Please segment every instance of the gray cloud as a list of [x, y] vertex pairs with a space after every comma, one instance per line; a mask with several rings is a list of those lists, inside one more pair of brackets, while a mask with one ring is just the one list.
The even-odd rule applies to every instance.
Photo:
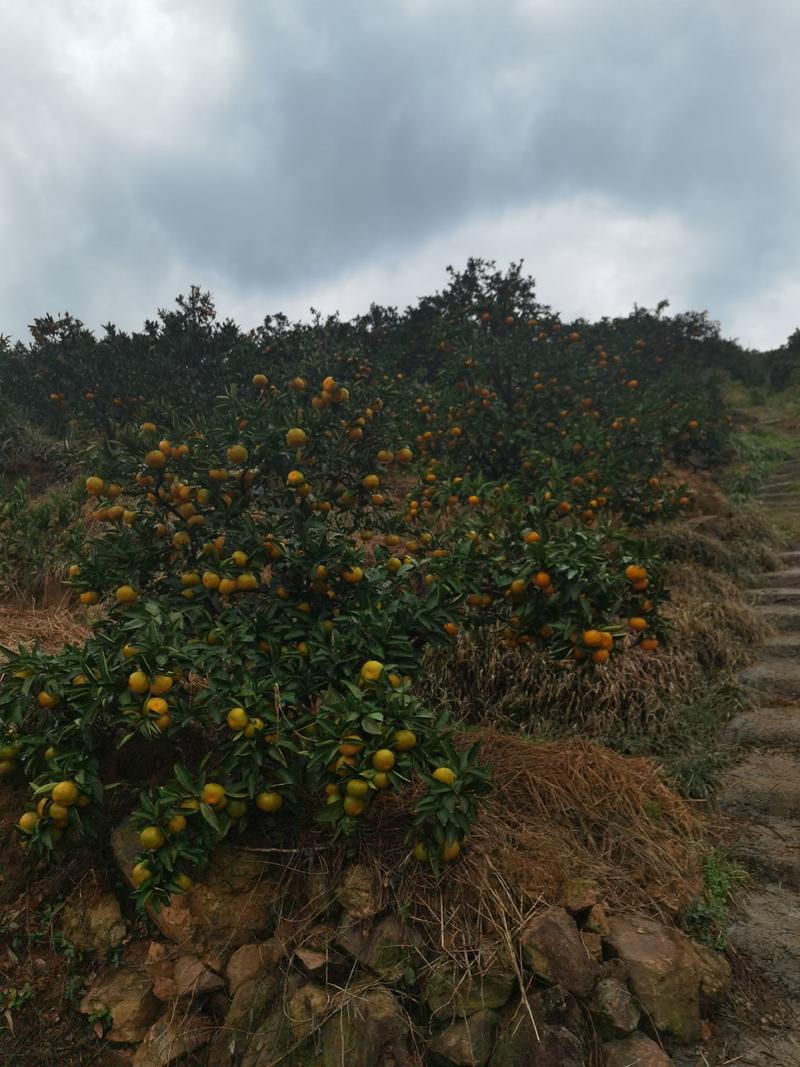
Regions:
[[[160, 0], [0, 2], [3, 31], [0, 49], [0, 242], [0, 331], [21, 335], [33, 315], [68, 308], [92, 326], [110, 318], [132, 327], [195, 280], [218, 291], [222, 312], [233, 308], [254, 321], [284, 305], [295, 311], [322, 300], [349, 313], [375, 299], [404, 303], [443, 279], [444, 265], [468, 254], [525, 257], [544, 297], [573, 314], [600, 315], [664, 297], [708, 310], [747, 342], [777, 345], [791, 331], [800, 287], [800, 151], [795, 116], [800, 97], [800, 72], [793, 60], [800, 10], [792, 0], [642, 3], [638, 0], [530, 0], [526, 2], [407, 0], [269, 3]], [[489, 247], [464, 247], [468, 237]]]

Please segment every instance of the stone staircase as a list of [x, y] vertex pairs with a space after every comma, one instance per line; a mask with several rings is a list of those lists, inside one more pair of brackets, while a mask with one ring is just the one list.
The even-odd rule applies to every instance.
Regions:
[[[753, 603], [778, 632], [766, 641], [759, 660], [741, 673], [741, 680], [750, 693], [757, 708], [739, 713], [728, 726], [730, 738], [743, 747], [743, 759], [728, 772], [719, 794], [719, 804], [737, 827], [736, 855], [749, 869], [754, 881], [728, 934], [730, 945], [768, 979], [779, 999], [800, 1005], [800, 545], [790, 545], [783, 555], [785, 569], [760, 575], [752, 592]], [[800, 1022], [795, 1015], [793, 1028], [746, 1036], [733, 1061], [740, 1067], [800, 1067]], [[772, 515], [800, 516], [800, 458], [786, 461], [763, 488], [758, 499]]]

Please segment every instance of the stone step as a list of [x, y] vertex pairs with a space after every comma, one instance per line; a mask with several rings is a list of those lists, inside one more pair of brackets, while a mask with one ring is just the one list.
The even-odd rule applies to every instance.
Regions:
[[794, 997], [800, 997], [800, 904], [795, 890], [770, 883], [745, 896], [738, 914], [728, 931], [728, 942], [742, 957], [764, 975], [780, 990]]
[[756, 504], [767, 505], [783, 510], [786, 508], [792, 508], [800, 502], [800, 494], [794, 492], [790, 493], [773, 491], [761, 491], [754, 497]]
[[777, 586], [763, 589], [754, 589], [750, 591], [750, 598], [753, 603], [762, 605], [787, 604], [800, 605], [800, 587], [788, 586]]
[[765, 658], [739, 672], [738, 677], [743, 687], [760, 694], [765, 694], [790, 700], [800, 700], [800, 661], [783, 657], [776, 657], [775, 659]]
[[800, 756], [785, 749], [761, 749], [752, 751], [726, 774], [718, 797], [719, 804], [726, 812], [754, 816], [766, 815], [783, 818], [796, 818], [800, 812]]
[[731, 853], [753, 872], [773, 882], [800, 889], [800, 822], [796, 819], [785, 819], [765, 816], [758, 821], [744, 825], [731, 847]]
[[762, 647], [766, 659], [796, 659], [800, 662], [800, 633], [779, 633], [768, 638]]
[[800, 707], [788, 705], [786, 706], [766, 706], [741, 712], [732, 718], [725, 728], [725, 735], [733, 741], [748, 744], [758, 744], [764, 746], [792, 746], [800, 748]]
[[771, 572], [764, 572], [758, 575], [753, 586], [758, 589], [769, 588], [783, 588], [800, 587], [800, 567]]
[[789, 550], [782, 553], [782, 558], [787, 565], [800, 564], [800, 550], [795, 550], [793, 551]]
[[796, 632], [800, 635], [800, 607], [789, 604], [773, 604], [762, 605], [759, 610], [761, 615], [768, 624], [783, 632]]

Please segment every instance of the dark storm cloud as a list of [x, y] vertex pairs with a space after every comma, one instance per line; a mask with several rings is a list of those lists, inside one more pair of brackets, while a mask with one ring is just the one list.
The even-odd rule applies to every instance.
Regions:
[[[402, 303], [425, 289], [432, 261], [439, 272], [472, 233], [492, 247], [470, 247], [470, 254], [524, 254], [546, 300], [556, 292], [572, 313], [617, 312], [658, 292], [710, 310], [729, 331], [779, 343], [789, 331], [800, 286], [800, 148], [795, 120], [800, 78], [793, 59], [800, 26], [800, 10], [794, 2], [667, 2], [559, 0], [519, 3], [418, 0], [267, 3], [130, 0], [113, 6], [68, 0], [60, 4], [1, 2], [0, 85], [4, 109], [0, 115], [0, 330], [20, 334], [35, 313], [69, 308], [93, 326], [109, 317], [132, 326], [196, 279], [256, 319], [285, 303], [299, 309], [321, 292], [366, 305], [373, 296]], [[405, 263], [405, 290], [372, 292], [376, 277]], [[583, 292], [568, 289], [575, 262], [582, 265]], [[649, 250], [637, 234], [655, 234]]]

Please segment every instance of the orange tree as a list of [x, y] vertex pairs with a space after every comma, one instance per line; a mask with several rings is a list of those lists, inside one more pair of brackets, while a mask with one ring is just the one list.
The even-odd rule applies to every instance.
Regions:
[[532, 490], [522, 477], [492, 483], [475, 472], [449, 473], [435, 457], [420, 458], [399, 434], [405, 394], [388, 387], [378, 395], [374, 377], [364, 370], [345, 387], [328, 374], [314, 385], [298, 375], [275, 384], [258, 372], [248, 388], [232, 389], [194, 422], [130, 427], [99, 447], [85, 487], [93, 503], [91, 533], [68, 574], [83, 603], [101, 609], [86, 644], [50, 656], [34, 650], [6, 650], [5, 683], [0, 690], [0, 719], [4, 733], [0, 774], [21, 774], [32, 786], [31, 808], [19, 817], [20, 836], [29, 848], [42, 853], [103, 827], [110, 786], [131, 800], [143, 850], [131, 874], [142, 905], [186, 889], [217, 840], [257, 819], [276, 840], [285, 841], [314, 813], [334, 834], [354, 832], [383, 791], [424, 783], [408, 832], [417, 857], [438, 862], [456, 857], [490, 780], [476, 750], [455, 748], [449, 722], [418, 703], [411, 686], [427, 646], [456, 640], [461, 629], [493, 626], [512, 647], [539, 644], [582, 669], [595, 669], [630, 646], [652, 650], [662, 629], [657, 608], [662, 592], [657, 563], [646, 558], [646, 548], [603, 525], [579, 526], [546, 489]]

